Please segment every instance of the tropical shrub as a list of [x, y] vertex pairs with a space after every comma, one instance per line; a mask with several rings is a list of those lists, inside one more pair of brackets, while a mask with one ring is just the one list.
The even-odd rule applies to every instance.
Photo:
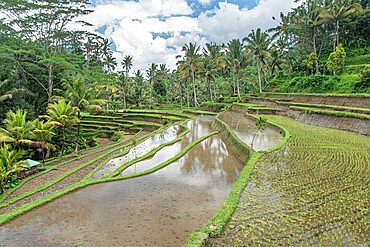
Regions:
[[21, 150], [16, 150], [14, 149], [10, 151], [9, 152], [10, 148], [8, 145], [4, 145], [4, 146], [0, 148], [0, 194], [2, 194], [5, 190], [15, 186], [16, 184], [17, 179], [16, 172], [22, 170], [22, 169], [21, 165], [25, 162], [21, 160], [26, 151]]
[[364, 70], [361, 76], [361, 79], [354, 84], [353, 92], [358, 93], [370, 93], [370, 69], [366, 69], [368, 70]]
[[296, 77], [284, 83], [277, 91], [281, 92], [294, 93], [300, 92], [301, 93], [324, 93], [331, 92], [334, 90], [334, 86], [340, 81], [340, 78], [336, 76], [314, 75], [310, 75], [312, 76], [302, 77]]

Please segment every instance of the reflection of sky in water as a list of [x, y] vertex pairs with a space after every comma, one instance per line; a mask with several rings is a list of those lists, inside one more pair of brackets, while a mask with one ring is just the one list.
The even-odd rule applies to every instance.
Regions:
[[253, 149], [257, 151], [262, 150], [266, 150], [271, 148], [275, 146], [282, 140], [282, 136], [277, 130], [270, 128], [266, 128], [265, 130], [256, 132], [257, 128], [255, 124], [255, 120], [249, 119], [251, 118], [246, 117], [242, 114], [237, 112], [224, 112], [219, 115], [220, 119], [230, 126], [230, 127], [234, 132], [245, 144], [250, 145], [252, 142], [254, 134], [255, 136], [253, 143]]
[[130, 151], [126, 155], [111, 160], [105, 165], [95, 173], [93, 174], [92, 178], [98, 178], [110, 173], [125, 163], [130, 161], [136, 158], [144, 155], [153, 149], [161, 145], [162, 144], [176, 139], [179, 126], [175, 125], [170, 127], [164, 131], [160, 133], [155, 135], [134, 147], [130, 149]]
[[194, 120], [189, 120], [186, 124], [190, 131], [186, 135], [182, 137], [181, 141], [171, 145], [166, 146], [157, 152], [152, 158], [141, 161], [136, 163], [132, 165], [126, 169], [121, 173], [122, 176], [140, 172], [147, 170], [158, 165], [171, 158], [177, 154], [189, 144], [197, 139], [213, 132], [211, 125], [214, 119], [215, 118], [207, 116], [205, 117], [201, 117]]

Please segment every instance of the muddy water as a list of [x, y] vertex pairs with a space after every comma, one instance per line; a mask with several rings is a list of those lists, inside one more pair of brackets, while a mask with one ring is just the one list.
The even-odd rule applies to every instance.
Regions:
[[[243, 166], [233, 157], [228, 155], [227, 147], [216, 135], [196, 145], [182, 158], [166, 167], [150, 175], [132, 179], [91, 186], [65, 196], [30, 212], [0, 227], [0, 246], [145, 246], [181, 246], [193, 229], [202, 227], [215, 213], [225, 199]], [[200, 133], [192, 133], [188, 136], [189, 140], [198, 136], [205, 129], [210, 129], [211, 119], [206, 118], [203, 123], [202, 118], [194, 122], [190, 122]]]
[[93, 174], [92, 178], [99, 178], [112, 172], [116, 169], [121, 166], [125, 163], [130, 161], [136, 158], [144, 155], [153, 149], [161, 145], [162, 144], [176, 139], [179, 126], [175, 125], [170, 127], [164, 131], [160, 133], [155, 135], [141, 143], [140, 143], [129, 151], [126, 155], [111, 160], [100, 169]]
[[230, 127], [234, 132], [246, 145], [250, 146], [252, 142], [255, 133], [255, 137], [253, 143], [253, 149], [257, 151], [263, 150], [267, 150], [275, 146], [282, 140], [283, 136], [277, 130], [270, 128], [266, 128], [265, 130], [256, 132], [257, 128], [255, 124], [255, 120], [245, 117], [242, 113], [236, 112], [225, 111], [219, 115], [219, 118], [230, 126]]

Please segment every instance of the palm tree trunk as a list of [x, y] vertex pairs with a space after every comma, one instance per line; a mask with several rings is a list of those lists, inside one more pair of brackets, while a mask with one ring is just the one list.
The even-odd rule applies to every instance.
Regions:
[[318, 59], [318, 57], [316, 45], [316, 40], [315, 29], [313, 29], [313, 48], [316, 55], [315, 66], [316, 74], [320, 73], [319, 72]]
[[195, 107], [198, 107], [199, 105], [198, 101], [197, 100], [196, 90], [195, 83], [195, 77], [193, 73], [192, 77], [193, 81], [193, 87], [194, 101]]
[[47, 93], [48, 97], [48, 102], [51, 102], [52, 93], [53, 89], [53, 85], [52, 72], [52, 64], [50, 63], [48, 63], [48, 86], [47, 90], [48, 89]]
[[77, 137], [76, 146], [75, 152], [78, 153], [79, 144], [80, 138], [80, 125], [81, 115], [80, 110], [78, 110], [78, 114], [77, 118], [78, 116], [78, 121], [77, 125], [78, 129]]
[[123, 97], [124, 103], [124, 107], [125, 113], [127, 109], [126, 100], [126, 92], [124, 92]]
[[236, 92], [235, 77], [235, 72], [233, 68], [232, 76], [233, 84], [233, 93], [235, 96]]
[[236, 80], [237, 92], [239, 101], [241, 102], [240, 90], [239, 79], [238, 74], [236, 74]]
[[336, 29], [334, 37], [333, 48], [334, 53], [337, 45], [338, 45], [339, 37], [339, 20], [337, 20], [336, 23]]
[[211, 82], [207, 77], [207, 79], [209, 87], [210, 99], [213, 104], [213, 102], [212, 91]]
[[259, 92], [262, 93], [262, 85], [261, 78], [261, 74], [259, 62], [257, 59], [258, 76], [259, 82]]

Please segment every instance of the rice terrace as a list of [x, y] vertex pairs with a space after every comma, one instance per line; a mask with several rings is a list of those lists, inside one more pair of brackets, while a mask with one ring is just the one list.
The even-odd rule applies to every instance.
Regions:
[[174, 0], [170, 1], [134, 0], [120, 1], [49, 1], [8, 0], [0, 2], [0, 181], [0, 247], [33, 246], [351, 246], [370, 247], [370, 2], [366, 0], [357, 1], [323, 0], [197, 1]]

